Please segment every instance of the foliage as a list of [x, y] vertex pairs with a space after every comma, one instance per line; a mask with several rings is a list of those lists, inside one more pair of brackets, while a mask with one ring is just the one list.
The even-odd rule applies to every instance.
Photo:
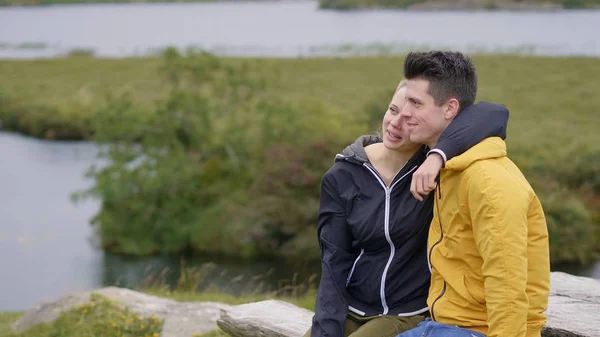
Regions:
[[[271, 248], [262, 244], [273, 238], [279, 244], [290, 236], [278, 237], [272, 232], [279, 230], [271, 224], [254, 226], [242, 210], [250, 213], [270, 198], [270, 191], [254, 187], [273, 178], [268, 175], [269, 167], [290, 162], [291, 158], [264, 158], [262, 154], [283, 146], [290, 150], [285, 155], [303, 153], [303, 144], [330, 139], [342, 139], [334, 112], [317, 103], [307, 101], [294, 108], [267, 93], [264, 80], [254, 68], [255, 62], [249, 61], [235, 66], [207, 53], [189, 53], [183, 56], [173, 48], [165, 52], [165, 62], [162, 71], [170, 86], [169, 96], [164, 101], [158, 101], [152, 113], [140, 113], [128, 93], [109, 98], [107, 104], [94, 121], [95, 139], [102, 147], [101, 156], [106, 162], [89, 170], [89, 176], [96, 180], [95, 187], [75, 197], [99, 197], [102, 201], [102, 209], [92, 222], [97, 225], [104, 247], [127, 254], [142, 255], [156, 253], [210, 252], [218, 254], [252, 256], [273, 254]], [[319, 164], [310, 175], [309, 187], [314, 190], [325, 167]], [[317, 193], [313, 193], [313, 201], [304, 212], [312, 220]], [[323, 162], [323, 150], [315, 160]], [[252, 187], [259, 194], [247, 193]], [[279, 199], [279, 208], [286, 199]], [[294, 191], [299, 198], [303, 192]]]
[[[320, 8], [334, 9], [338, 9], [342, 10], [346, 9], [363, 8], [400, 8], [405, 9], [415, 5], [429, 2], [435, 5], [436, 7], [440, 5], [431, 0], [319, 0]], [[459, 8], [465, 9], [474, 8], [492, 9], [501, 8], [507, 5], [523, 2], [522, 0], [486, 0], [472, 1], [467, 3], [463, 1], [453, 0], [443, 2], [442, 6], [445, 5], [452, 9], [454, 4]], [[549, 1], [543, 0], [530, 0], [526, 3], [533, 4], [539, 3], [542, 5], [549, 2], [556, 4], [565, 9], [569, 9], [592, 8], [600, 6], [600, 1], [596, 0], [553, 0]]]
[[[191, 252], [249, 257], [264, 255], [294, 255], [317, 258], [318, 254], [314, 221], [319, 181], [335, 155], [358, 135], [375, 131], [401, 75], [403, 57], [276, 59], [211, 58], [208, 54], [156, 58], [108, 59], [82, 57], [50, 60], [0, 61], [0, 118], [5, 126], [27, 133], [34, 130], [36, 135], [93, 136], [101, 144], [115, 144], [111, 150], [114, 164], [105, 172], [96, 167], [94, 195], [103, 200], [103, 207], [95, 222], [107, 249], [117, 252], [135, 254]], [[503, 103], [510, 109], [510, 116], [507, 142], [509, 157], [521, 168], [543, 202], [551, 233], [552, 261], [565, 263], [592, 261], [600, 251], [600, 204], [600, 139], [597, 132], [600, 82], [600, 59], [577, 57], [563, 58], [484, 55], [473, 55], [479, 77], [478, 99]], [[227, 103], [227, 96], [196, 95], [192, 80], [194, 62], [216, 62], [220, 66], [207, 73], [220, 74], [221, 79], [245, 76], [255, 85], [250, 101]], [[205, 132], [200, 121], [203, 116], [224, 122]], [[167, 80], [172, 73], [183, 76], [179, 86]], [[290, 179], [301, 175], [314, 182], [304, 185]], [[205, 80], [204, 89], [219, 88], [218, 81]], [[226, 114], [216, 113], [212, 107], [227, 105]], [[302, 163], [298, 176], [294, 175], [294, 163]], [[169, 104], [180, 111], [169, 115]], [[223, 76], [227, 67], [235, 70], [231, 75]], [[162, 157], [159, 148], [172, 149]]]
[[58, 319], [50, 323], [37, 325], [29, 329], [22, 333], [9, 333], [4, 337], [77, 337], [81, 336], [100, 337], [112, 337], [116, 336], [131, 337], [158, 337], [164, 321], [155, 316], [149, 317], [142, 317], [128, 308], [123, 308], [110, 300], [100, 295], [92, 294], [91, 298], [89, 302], [62, 313]]
[[[20, 334], [13, 332], [10, 326], [21, 316], [21, 312], [0, 313], [0, 337], [70, 337], [81, 336], [104, 337], [124, 336], [137, 337], [155, 337], [160, 335], [164, 321], [157, 316], [142, 317], [129, 309], [116, 304], [107, 298], [96, 294], [92, 294], [90, 301], [65, 312], [56, 320], [51, 323], [37, 325]], [[234, 305], [274, 299], [288, 302], [309, 310], [314, 310], [316, 291], [314, 284], [304, 283], [296, 284], [273, 291], [266, 292], [246, 293], [234, 296], [211, 287], [203, 291], [197, 291], [198, 284], [188, 287], [183, 279], [191, 279], [197, 271], [192, 268], [185, 268], [180, 277], [179, 286], [172, 290], [162, 285], [157, 284], [137, 290], [147, 294], [171, 299], [182, 302], [216, 302]], [[207, 333], [194, 336], [203, 336], [222, 337], [229, 336], [219, 329]]]

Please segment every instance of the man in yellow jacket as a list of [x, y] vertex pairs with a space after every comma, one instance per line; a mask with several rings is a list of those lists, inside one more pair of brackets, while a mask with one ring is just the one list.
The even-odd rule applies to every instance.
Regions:
[[[542, 328], [546, 321], [545, 311], [547, 307], [550, 284], [550, 269], [547, 225], [541, 204], [532, 188], [516, 165], [508, 158], [504, 141], [499, 138], [487, 138], [461, 155], [449, 160], [441, 171], [437, 182], [434, 215], [429, 229], [428, 254], [431, 271], [431, 282], [428, 299], [431, 317], [414, 329], [397, 337], [439, 337], [454, 336], [479, 337], [540, 337]], [[409, 53], [404, 64], [404, 74], [408, 82], [406, 96], [408, 102], [401, 113], [410, 131], [410, 140], [428, 145], [432, 148], [446, 127], [464, 108], [474, 103], [477, 91], [477, 77], [474, 65], [468, 58], [457, 52], [435, 52]]]

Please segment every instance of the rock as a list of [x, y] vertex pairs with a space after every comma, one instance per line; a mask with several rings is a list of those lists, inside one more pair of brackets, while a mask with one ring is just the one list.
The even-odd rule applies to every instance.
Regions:
[[575, 276], [560, 272], [553, 272], [551, 275], [551, 291], [547, 313], [548, 321], [542, 333], [543, 337], [551, 337], [566, 336], [570, 337], [589, 336], [600, 336], [600, 281], [589, 278]]
[[[547, 313], [548, 321], [542, 333], [542, 337], [600, 337], [600, 285], [600, 281], [589, 278], [574, 276], [559, 272], [552, 272], [551, 277], [551, 291]], [[312, 312], [284, 302], [271, 300], [235, 306], [222, 310], [217, 325], [224, 331], [234, 337], [302, 337], [311, 324]]]
[[302, 337], [311, 326], [311, 322], [314, 312], [301, 308], [289, 303], [276, 300], [269, 300], [264, 301], [240, 305], [221, 310], [221, 315], [216, 324], [224, 331], [233, 337]]
[[[12, 327], [19, 333], [37, 324], [50, 322], [58, 318], [61, 312], [89, 301], [91, 293], [96, 293], [129, 308], [144, 317], [155, 315], [165, 320], [161, 337], [190, 337], [197, 333], [204, 333], [219, 328], [234, 337], [302, 337], [310, 326], [313, 312], [282, 301], [270, 300], [233, 306], [212, 302], [179, 302], [145, 294], [122, 288], [110, 287], [92, 291], [69, 294], [51, 302], [41, 303], [26, 311]], [[600, 281], [589, 278], [575, 276], [554, 271], [551, 275], [551, 291], [547, 313], [548, 321], [542, 333], [542, 337], [600, 337]]]
[[41, 303], [24, 312], [21, 318], [13, 324], [13, 329], [17, 332], [21, 332], [37, 324], [50, 322], [58, 318], [61, 312], [71, 309], [76, 306], [89, 302], [91, 293], [95, 293], [106, 297], [113, 301], [131, 309], [144, 317], [155, 315], [164, 320], [163, 330], [160, 337], [189, 337], [197, 333], [204, 333], [217, 328], [216, 321], [220, 314], [220, 310], [230, 308], [226, 304], [211, 302], [179, 302], [154, 296], [148, 295], [124, 288], [108, 287], [91, 291], [69, 294], [54, 301]]

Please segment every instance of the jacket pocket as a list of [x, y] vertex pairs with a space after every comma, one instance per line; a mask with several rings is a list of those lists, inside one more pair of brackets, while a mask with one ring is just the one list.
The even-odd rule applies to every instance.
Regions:
[[463, 284], [465, 288], [467, 296], [466, 300], [471, 304], [479, 308], [485, 308], [485, 299], [484, 286], [483, 282], [471, 277], [467, 275], [463, 275]]
[[354, 274], [356, 267], [364, 252], [364, 249], [361, 249], [360, 253], [357, 258], [356, 258], [348, 275], [347, 278], [346, 283], [346, 287], [349, 284], [353, 274]]

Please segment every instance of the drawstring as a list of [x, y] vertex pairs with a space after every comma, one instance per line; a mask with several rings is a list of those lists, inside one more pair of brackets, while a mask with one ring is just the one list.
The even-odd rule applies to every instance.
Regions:
[[439, 199], [442, 199], [441, 184], [441, 180], [440, 178], [441, 174], [438, 174], [436, 178], [436, 182], [437, 188], [436, 188], [438, 191]]

